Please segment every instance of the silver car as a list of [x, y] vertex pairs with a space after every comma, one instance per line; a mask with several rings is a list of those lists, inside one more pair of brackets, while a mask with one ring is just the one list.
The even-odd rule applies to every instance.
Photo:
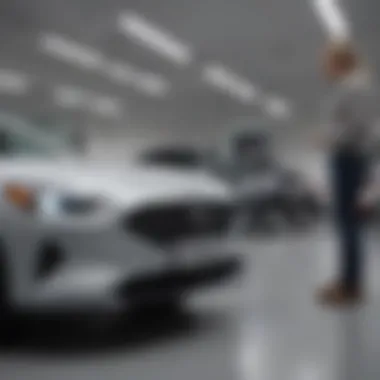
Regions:
[[113, 164], [95, 164], [69, 154], [55, 141], [45, 138], [29, 124], [10, 117], [0, 119], [0, 309], [3, 314], [10, 311], [37, 312], [78, 312], [91, 313], [96, 311], [117, 312], [142, 305], [177, 303], [191, 290], [226, 279], [239, 271], [240, 259], [236, 253], [224, 252], [223, 241], [230, 224], [232, 210], [230, 194], [227, 187], [208, 175], [199, 173], [183, 173], [176, 170], [134, 167], [117, 167]]

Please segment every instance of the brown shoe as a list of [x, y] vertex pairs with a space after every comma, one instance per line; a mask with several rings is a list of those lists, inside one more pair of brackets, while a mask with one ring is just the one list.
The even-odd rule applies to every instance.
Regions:
[[347, 289], [340, 283], [334, 283], [325, 287], [318, 291], [317, 296], [319, 303], [325, 306], [336, 307], [355, 306], [363, 302], [363, 295], [361, 290], [351, 290]]

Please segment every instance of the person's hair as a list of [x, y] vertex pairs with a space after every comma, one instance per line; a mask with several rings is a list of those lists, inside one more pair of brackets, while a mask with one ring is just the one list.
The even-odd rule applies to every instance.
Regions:
[[328, 46], [326, 52], [326, 58], [328, 65], [332, 66], [334, 70], [344, 75], [353, 71], [359, 67], [361, 63], [357, 54], [353, 47], [350, 43], [335, 43]]

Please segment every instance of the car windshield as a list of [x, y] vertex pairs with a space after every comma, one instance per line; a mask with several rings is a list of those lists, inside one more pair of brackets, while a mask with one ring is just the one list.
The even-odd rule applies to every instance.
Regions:
[[164, 149], [152, 151], [148, 153], [142, 158], [145, 163], [156, 165], [180, 167], [181, 168], [197, 168], [202, 166], [203, 160], [201, 154], [195, 151], [189, 150], [177, 150]]
[[3, 157], [12, 157], [29, 156], [45, 158], [50, 158], [68, 155], [75, 153], [75, 149], [68, 139], [53, 130], [49, 132], [23, 119], [13, 116], [0, 114], [0, 155]]

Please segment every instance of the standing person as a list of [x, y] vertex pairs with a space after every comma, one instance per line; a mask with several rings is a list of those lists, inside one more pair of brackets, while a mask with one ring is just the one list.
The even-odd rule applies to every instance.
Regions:
[[335, 204], [335, 215], [338, 237], [340, 245], [340, 277], [333, 283], [324, 288], [319, 292], [318, 297], [323, 304], [335, 306], [358, 303], [362, 300], [363, 292], [362, 264], [363, 260], [362, 241], [362, 229], [363, 225], [360, 213], [360, 201], [364, 202], [369, 199], [364, 190], [367, 186], [369, 163], [369, 146], [372, 136], [372, 129], [374, 117], [373, 96], [370, 79], [366, 73], [357, 55], [350, 44], [346, 43], [329, 45], [324, 57], [324, 72], [335, 88], [335, 92], [329, 102], [329, 108], [326, 112], [327, 120], [327, 126], [326, 139], [328, 143], [332, 191]]

